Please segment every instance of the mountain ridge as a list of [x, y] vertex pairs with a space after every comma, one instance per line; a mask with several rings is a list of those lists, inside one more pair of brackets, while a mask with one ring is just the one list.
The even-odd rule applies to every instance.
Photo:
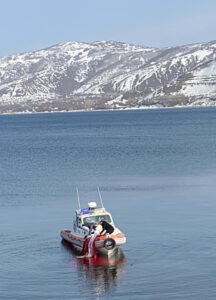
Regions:
[[216, 41], [164, 48], [148, 47], [113, 41], [97, 41], [92, 43], [74, 42], [69, 42], [58, 44], [39, 50], [0, 58], [0, 113], [21, 112], [66, 111], [72, 110], [141, 108], [148, 107], [172, 107], [179, 106], [216, 105]]

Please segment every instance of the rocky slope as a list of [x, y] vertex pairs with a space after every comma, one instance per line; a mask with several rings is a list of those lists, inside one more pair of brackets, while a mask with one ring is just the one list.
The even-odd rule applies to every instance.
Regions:
[[196, 105], [216, 105], [216, 41], [207, 43], [169, 48], [151, 48], [110, 41], [89, 43], [70, 42], [53, 46], [43, 50], [0, 58], [0, 113], [10, 112], [61, 111], [81, 109], [129, 108], [152, 107], [166, 107]]

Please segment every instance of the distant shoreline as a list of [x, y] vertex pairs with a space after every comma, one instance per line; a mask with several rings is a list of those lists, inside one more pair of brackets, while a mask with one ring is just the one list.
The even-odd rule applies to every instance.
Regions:
[[48, 114], [67, 113], [92, 112], [114, 111], [125, 111], [144, 110], [160, 110], [169, 109], [167, 110], [174, 109], [189, 109], [208, 108], [216, 108], [216, 105], [193, 105], [189, 106], [185, 106], [165, 107], [152, 107], [130, 108], [126, 108], [106, 109], [88, 109], [90, 110], [84, 109], [77, 110], [63, 111], [53, 111], [33, 112], [16, 112], [0, 113], [0, 116], [9, 115], [22, 115], [41, 114]]

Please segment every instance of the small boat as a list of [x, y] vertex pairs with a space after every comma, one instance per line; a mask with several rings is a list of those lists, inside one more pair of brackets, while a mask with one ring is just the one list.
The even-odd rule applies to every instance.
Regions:
[[[101, 202], [101, 207], [98, 207], [96, 202], [89, 202], [87, 208], [81, 208], [75, 211], [75, 218], [73, 222], [73, 226], [72, 230], [63, 229], [60, 234], [63, 240], [68, 242], [73, 245], [76, 250], [78, 250], [81, 255], [85, 255], [88, 251], [88, 245], [92, 236], [92, 229], [95, 223], [98, 223], [102, 221], [105, 221], [113, 226], [114, 230], [112, 234], [100, 235], [96, 236], [93, 246], [94, 254], [98, 255], [109, 256], [113, 255], [118, 248], [120, 246], [126, 243], [126, 238], [125, 234], [120, 231], [115, 225], [112, 218], [111, 214], [104, 208], [102, 198], [98, 187], [98, 191]], [[79, 195], [77, 189], [78, 202], [80, 207]]]

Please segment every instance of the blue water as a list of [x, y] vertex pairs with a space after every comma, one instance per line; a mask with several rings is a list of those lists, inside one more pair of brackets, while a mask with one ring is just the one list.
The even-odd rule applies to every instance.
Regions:
[[[199, 109], [167, 109], [158, 110], [89, 112], [22, 115], [0, 115], [0, 299], [6, 299], [143, 299], [216, 299], [216, 127], [216, 108], [201, 108]], [[93, 263], [84, 263], [77, 259], [73, 251], [61, 243], [59, 233], [62, 228], [71, 228], [73, 212], [77, 207], [75, 187], [79, 187], [82, 207], [85, 207], [88, 201], [97, 200], [96, 185], [100, 186], [105, 206], [112, 214], [116, 224], [127, 236], [127, 242], [123, 247], [124, 259], [119, 263], [96, 267]]]

